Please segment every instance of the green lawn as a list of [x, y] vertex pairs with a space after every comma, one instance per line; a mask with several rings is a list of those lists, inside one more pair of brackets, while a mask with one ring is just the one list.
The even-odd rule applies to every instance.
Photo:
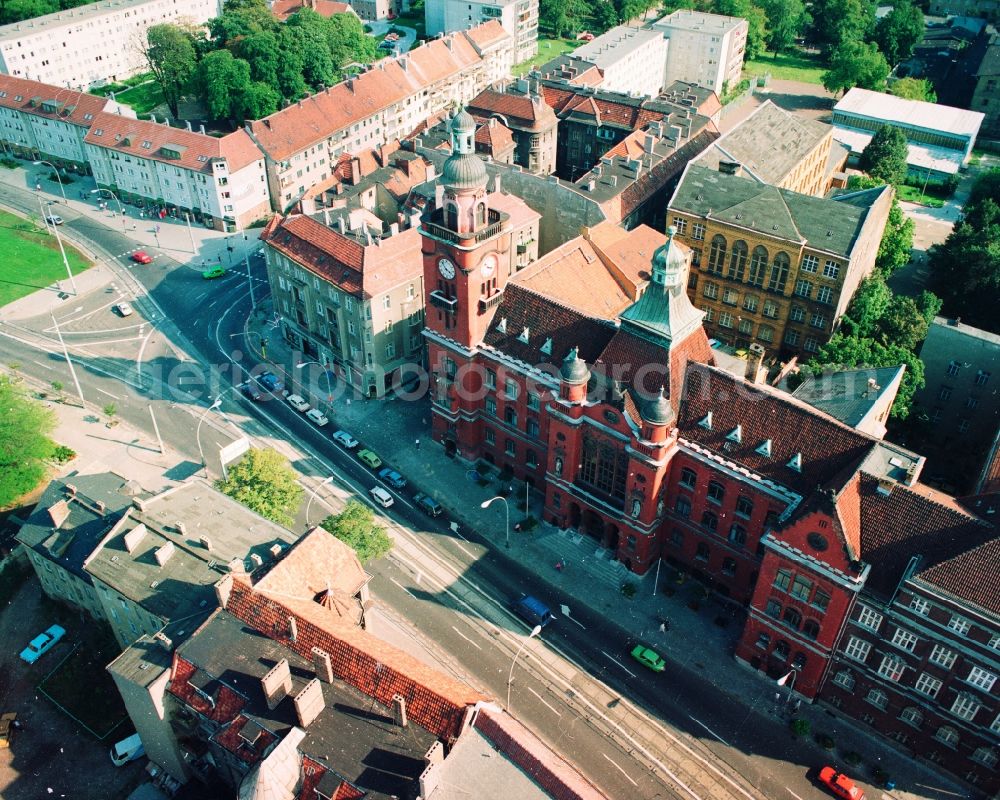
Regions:
[[932, 195], [929, 189], [926, 194], [922, 193], [921, 189], [907, 185], [899, 185], [896, 187], [898, 196], [901, 201], [910, 202], [934, 208], [940, 208], [944, 206], [944, 200]]
[[164, 102], [162, 90], [159, 84], [153, 80], [148, 82], [128, 89], [115, 95], [116, 100], [131, 107], [141, 119], [147, 117], [151, 111]]
[[[0, 212], [0, 252], [4, 252], [4, 257], [0, 262], [0, 307], [67, 277], [55, 237], [46, 233], [34, 223], [4, 212]], [[64, 241], [67, 259], [74, 274], [78, 274], [91, 266], [90, 262]], [[58, 205], [53, 213], [59, 214]]]
[[538, 37], [538, 54], [533, 58], [516, 66], [514, 70], [515, 74], [522, 75], [558, 56], [573, 51], [584, 43], [581, 41]]
[[746, 62], [744, 69], [744, 76], [756, 76], [770, 73], [772, 79], [796, 81], [822, 85], [822, 74], [827, 71], [818, 54], [807, 54], [800, 51], [792, 53], [784, 53], [775, 57], [773, 53], [766, 53], [759, 59]]

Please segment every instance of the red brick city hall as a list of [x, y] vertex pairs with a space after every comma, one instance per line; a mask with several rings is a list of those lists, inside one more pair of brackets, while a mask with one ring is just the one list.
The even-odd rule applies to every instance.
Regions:
[[996, 771], [1000, 712], [996, 677], [1000, 672], [1000, 537], [987, 512], [925, 487], [918, 481], [924, 458], [853, 427], [785, 392], [757, 382], [762, 349], [753, 347], [743, 375], [720, 369], [686, 290], [690, 249], [643, 226], [631, 231], [600, 224], [518, 271], [512, 252], [509, 215], [491, 210], [485, 166], [472, 150], [473, 121], [463, 112], [452, 120], [453, 153], [443, 170], [435, 208], [425, 215], [421, 231], [427, 301], [425, 333], [433, 390], [433, 438], [458, 455], [499, 465], [544, 494], [544, 521], [591, 535], [634, 572], [644, 574], [662, 558], [749, 608], [736, 658], [775, 677], [793, 673], [794, 689], [808, 699], [818, 697], [991, 793], [1000, 789]]

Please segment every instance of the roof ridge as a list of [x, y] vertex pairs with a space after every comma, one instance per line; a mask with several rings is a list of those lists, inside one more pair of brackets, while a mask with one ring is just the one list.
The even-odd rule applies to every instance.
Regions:
[[808, 241], [802, 234], [796, 222], [795, 217], [784, 196], [784, 192], [790, 190], [782, 190], [772, 186], [780, 199], [783, 206], [788, 214], [792, 226], [795, 232], [799, 237], [801, 241]]
[[602, 317], [593, 315], [575, 307], [571, 306], [560, 300], [524, 285], [524, 284], [512, 282], [508, 284], [506, 291], [515, 288], [540, 299], [546, 303], [555, 306], [589, 320], [595, 321], [604, 324], [612, 328], [619, 328], [612, 322]]

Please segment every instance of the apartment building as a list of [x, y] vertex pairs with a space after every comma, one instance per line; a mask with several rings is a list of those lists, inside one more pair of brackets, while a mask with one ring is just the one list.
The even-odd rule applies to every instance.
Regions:
[[268, 117], [248, 123], [245, 130], [263, 152], [273, 207], [278, 211], [287, 211], [311, 189], [334, 181], [333, 172], [340, 156], [379, 146], [410, 133], [428, 117], [456, 103], [464, 104], [496, 80], [509, 76], [513, 63], [513, 40], [496, 20], [472, 29], [427, 42], [401, 56], [376, 62], [368, 71], [300, 101]]
[[135, 200], [183, 215], [190, 214], [193, 220], [220, 231], [240, 230], [269, 215], [270, 203], [263, 156], [247, 133], [242, 129], [221, 138], [188, 129], [173, 128], [166, 124], [132, 119], [104, 112], [96, 115], [84, 140], [85, 152], [98, 186], [111, 189], [122, 200]]
[[558, 119], [552, 109], [542, 97], [537, 79], [519, 79], [504, 90], [489, 88], [477, 95], [468, 105], [469, 113], [481, 120], [497, 120], [510, 130], [516, 145], [514, 162], [533, 174], [546, 175], [554, 173], [556, 166]]
[[[657, 97], [665, 86], [665, 67], [668, 57], [668, 44], [661, 31], [620, 24], [573, 51], [572, 60], [591, 64], [599, 70], [603, 77], [598, 85], [602, 90], [640, 96]], [[543, 65], [542, 72], [550, 65]]]
[[103, 0], [97, 2], [6, 25], [0, 26], [0, 73], [83, 91], [92, 87], [120, 81], [148, 69], [144, 54], [147, 30], [154, 25], [168, 23], [200, 26], [221, 13], [220, 0], [186, 0], [180, 4], [173, 0]]
[[108, 99], [78, 91], [6, 75], [0, 75], [0, 142], [5, 150], [17, 156], [35, 160], [44, 159], [63, 169], [87, 173], [90, 169], [83, 142], [96, 116], [104, 111], [134, 118], [136, 113], [130, 108]]
[[531, 59], [537, 53], [538, 23], [538, 0], [474, 0], [470, 2], [463, 0], [428, 0], [425, 4], [425, 26], [429, 36], [466, 30], [492, 20], [497, 20], [515, 40], [515, 64]]
[[650, 30], [659, 32], [667, 42], [665, 70], [661, 85], [665, 86], [675, 81], [690, 82], [712, 90], [722, 96], [728, 88], [735, 87], [741, 80], [748, 26], [746, 19], [706, 13], [689, 9], [679, 9], [649, 25]]
[[993, 33], [975, 73], [976, 82], [972, 99], [969, 104], [971, 108], [985, 115], [981, 130], [990, 138], [1000, 138], [1000, 33]]
[[669, 224], [676, 228], [678, 239], [692, 247], [693, 255], [688, 291], [693, 303], [706, 313], [704, 323], [709, 335], [737, 347], [746, 347], [755, 341], [786, 356], [797, 355], [807, 358], [832, 336], [860, 281], [872, 271], [892, 201], [891, 186], [842, 194], [826, 200], [763, 184], [745, 174], [739, 164], [723, 164], [716, 170], [690, 163], [669, 203]]

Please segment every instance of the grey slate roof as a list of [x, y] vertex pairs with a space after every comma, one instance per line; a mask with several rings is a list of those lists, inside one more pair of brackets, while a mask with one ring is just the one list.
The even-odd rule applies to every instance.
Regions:
[[[853, 427], [860, 423], [881, 396], [883, 390], [891, 385], [896, 376], [904, 367], [898, 366], [883, 368], [866, 368], [839, 371], [819, 378], [810, 377], [793, 392], [793, 396], [802, 400]], [[877, 387], [875, 391], [869, 388], [869, 379], [874, 380]]]
[[892, 190], [884, 187], [844, 194], [831, 198], [817, 198], [759, 183], [748, 177], [729, 175], [695, 164], [689, 164], [685, 173], [669, 204], [669, 209], [746, 228], [771, 237], [781, 238], [797, 244], [807, 243], [809, 247], [845, 257], [849, 257], [869, 209], [883, 192]]

